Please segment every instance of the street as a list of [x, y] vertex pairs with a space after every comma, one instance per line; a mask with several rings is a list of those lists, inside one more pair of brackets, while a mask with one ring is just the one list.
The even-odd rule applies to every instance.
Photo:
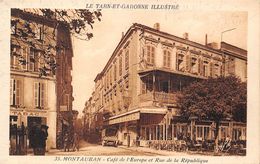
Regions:
[[139, 156], [162, 156], [181, 155], [187, 155], [187, 153], [183, 152], [173, 152], [162, 150], [157, 150], [149, 148], [141, 147], [132, 147], [120, 146], [116, 147], [110, 146], [104, 146], [96, 144], [91, 144], [81, 140], [80, 143], [80, 149], [79, 151], [75, 151], [65, 152], [63, 150], [51, 149], [47, 152], [46, 151], [46, 155], [54, 156], [59, 155], [63, 155], [80, 156], [84, 155], [85, 156], [109, 156], [113, 155], [120, 156], [124, 155]]

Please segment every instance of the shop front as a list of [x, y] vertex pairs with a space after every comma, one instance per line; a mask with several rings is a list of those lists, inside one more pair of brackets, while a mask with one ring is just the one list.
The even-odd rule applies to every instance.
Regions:
[[117, 125], [117, 134], [119, 142], [124, 145], [129, 146], [147, 146], [147, 140], [157, 137], [158, 138], [162, 138], [166, 136], [164, 135], [165, 131], [164, 127], [166, 127], [164, 119], [167, 109], [163, 108], [140, 108], [125, 113], [117, 116], [111, 117], [108, 120], [104, 121], [105, 126], [104, 127], [108, 128]]

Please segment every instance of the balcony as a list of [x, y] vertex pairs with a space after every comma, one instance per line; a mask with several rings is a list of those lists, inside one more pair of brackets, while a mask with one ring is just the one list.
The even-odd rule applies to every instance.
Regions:
[[150, 92], [143, 94], [139, 95], [140, 102], [153, 101], [160, 103], [167, 104], [172, 104], [176, 103], [176, 94], [172, 93], [158, 92]]

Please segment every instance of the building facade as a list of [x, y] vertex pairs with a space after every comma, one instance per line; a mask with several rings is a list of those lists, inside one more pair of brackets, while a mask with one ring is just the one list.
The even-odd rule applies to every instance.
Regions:
[[[103, 122], [102, 126], [103, 130], [116, 129], [119, 141], [124, 145], [133, 145], [138, 138], [141, 146], [146, 146], [149, 140], [172, 140], [177, 139], [177, 135], [181, 133], [185, 134], [189, 133], [197, 139], [213, 139], [214, 133], [212, 129], [213, 123], [207, 120], [200, 122], [193, 120], [181, 120], [177, 113], [178, 109], [176, 105], [176, 93], [193, 81], [206, 79], [209, 77], [217, 77], [223, 75], [235, 74], [240, 77], [242, 81], [246, 81], [247, 57], [247, 51], [223, 42], [222, 41], [220, 50], [216, 43], [212, 43], [203, 45], [189, 40], [187, 32], [182, 38], [160, 31], [160, 26], [157, 22], [153, 28], [138, 23], [133, 24], [122, 38], [101, 73], [99, 73], [95, 79], [95, 90], [94, 107], [96, 111], [102, 111], [103, 115]], [[228, 135], [246, 140], [246, 128], [244, 123], [230, 123], [228, 120], [221, 123], [219, 134], [220, 138], [224, 138]], [[237, 127], [237, 136], [232, 132]]]
[[[11, 9], [11, 23], [16, 22], [14, 26], [12, 23], [11, 36], [10, 75], [10, 128], [19, 128], [24, 125], [26, 132], [26, 144], [28, 141], [28, 133], [35, 124], [48, 126], [47, 149], [52, 148], [56, 148], [57, 132], [59, 132], [61, 127], [60, 124], [62, 117], [61, 107], [65, 111], [70, 111], [72, 108], [72, 88], [71, 84], [72, 56], [73, 58], [70, 36], [68, 32], [68, 26], [61, 22], [57, 26], [57, 21], [26, 11], [17, 9]], [[51, 62], [58, 65], [57, 69], [51, 69]], [[10, 141], [14, 135], [10, 132]], [[60, 106], [67, 106], [65, 108]], [[28, 146], [30, 149], [30, 142]]]

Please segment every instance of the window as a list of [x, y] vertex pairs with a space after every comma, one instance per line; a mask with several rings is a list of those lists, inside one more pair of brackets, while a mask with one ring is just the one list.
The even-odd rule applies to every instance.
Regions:
[[11, 34], [17, 34], [17, 26], [18, 22], [17, 21], [19, 20], [16, 20], [12, 19], [11, 22]]
[[208, 77], [209, 75], [209, 73], [208, 68], [209, 70], [208, 62], [206, 61], [204, 61], [203, 66], [203, 76]]
[[145, 94], [146, 92], [146, 83], [143, 81], [141, 81], [141, 94]]
[[28, 63], [29, 61], [29, 65], [28, 68], [29, 66], [29, 71], [34, 71], [35, 59], [34, 49], [30, 48], [29, 59]]
[[210, 127], [204, 127], [204, 139], [210, 139]]
[[10, 60], [10, 64], [11, 68], [17, 69], [19, 65], [19, 60], [18, 62], [19, 57], [21, 54], [21, 48], [19, 46], [14, 46], [11, 50], [12, 52], [11, 53]]
[[21, 56], [19, 60], [19, 64], [21, 65], [21, 69], [26, 70], [27, 70], [27, 48], [25, 47], [23, 48], [22, 48], [21, 52]]
[[117, 77], [117, 62], [115, 60], [114, 65], [114, 81], [116, 81]]
[[129, 51], [127, 50], [125, 54], [125, 69], [127, 70], [129, 67]]
[[214, 64], [214, 77], [216, 77], [220, 76], [220, 70], [221, 70], [219, 65], [218, 64]]
[[34, 84], [34, 104], [36, 108], [41, 108], [45, 107], [47, 102], [46, 99], [46, 94], [47, 90], [46, 89], [46, 85], [44, 83], [36, 82]]
[[197, 73], [198, 68], [197, 67], [197, 59], [196, 58], [192, 58], [191, 61], [191, 73]]
[[35, 35], [36, 39], [43, 41], [44, 39], [44, 26], [42, 25], [38, 25], [38, 27], [36, 27], [35, 31]]
[[169, 68], [170, 68], [171, 62], [171, 52], [167, 50], [164, 50], [163, 53], [163, 66]]
[[146, 47], [147, 51], [146, 55], [147, 59], [147, 63], [153, 65], [154, 64], [155, 52], [155, 48], [152, 46], [148, 46]]
[[179, 71], [184, 71], [183, 66], [183, 59], [184, 55], [182, 54], [178, 54], [177, 57], [177, 66], [176, 64], [177, 68], [175, 68]]
[[10, 82], [10, 105], [13, 106], [17, 106], [21, 105], [22, 88], [22, 85], [21, 80], [15, 79], [11, 79]]
[[127, 89], [128, 91], [129, 85], [129, 81], [130, 80], [126, 79], [125, 84], [125, 89]]
[[120, 56], [119, 59], [119, 76], [123, 75], [122, 74], [122, 68], [123, 70], [122, 65], [122, 56]]
[[196, 137], [202, 139], [203, 135], [203, 127], [199, 126], [197, 126], [196, 129]]
[[233, 57], [229, 57], [227, 63], [226, 61], [227, 65], [227, 69], [229, 74], [235, 74], [235, 58]]
[[109, 77], [110, 85], [112, 85], [112, 66], [111, 69], [109, 70], [110, 74], [109, 72]]

